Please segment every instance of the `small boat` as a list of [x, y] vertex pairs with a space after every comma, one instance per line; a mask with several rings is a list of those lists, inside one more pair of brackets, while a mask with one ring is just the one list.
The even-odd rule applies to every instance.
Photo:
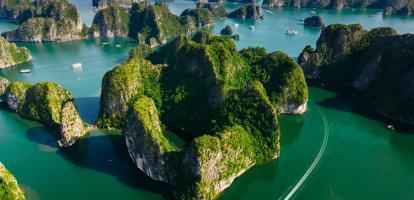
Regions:
[[298, 21], [304, 21], [304, 19], [300, 18], [295, 19]]
[[391, 130], [394, 131], [395, 131], [395, 129], [394, 125], [388, 124], [386, 127], [386, 128]]
[[82, 64], [80, 63], [74, 63], [73, 65], [72, 63], [72, 68], [81, 68], [82, 66]]
[[20, 73], [30, 73], [31, 72], [30, 69], [24, 69], [20, 70]]
[[370, 15], [368, 16], [370, 17], [374, 17], [376, 16], [372, 14]]
[[298, 33], [299, 32], [293, 29], [289, 28], [288, 30], [287, 28], [286, 34], [289, 35], [297, 35]]
[[310, 11], [310, 14], [315, 15], [316, 13], [316, 11], [312, 11], [314, 10]]
[[237, 28], [239, 27], [239, 24], [235, 23], [237, 24], [234, 24], [234, 27]]
[[117, 43], [116, 47], [119, 48], [122, 46], [118, 44]]
[[252, 26], [248, 26], [249, 29], [254, 30], [255, 28], [255, 27], [251, 25]]
[[269, 10], [263, 10], [266, 12], [273, 14], [273, 12]]
[[109, 43], [110, 42], [106, 42], [102, 43], [102, 45], [108, 45]]

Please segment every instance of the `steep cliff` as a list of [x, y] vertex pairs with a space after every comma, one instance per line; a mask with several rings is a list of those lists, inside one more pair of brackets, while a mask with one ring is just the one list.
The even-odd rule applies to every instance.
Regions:
[[389, 0], [385, 1], [381, 0], [364, 0], [360, 1], [348, 0], [312, 0], [308, 1], [294, 0], [264, 0], [262, 3], [262, 7], [270, 8], [275, 7], [295, 7], [300, 8], [304, 7], [309, 8], [327, 8], [331, 9], [354, 8], [371, 8], [384, 9], [384, 15], [406, 15], [408, 16], [413, 14], [414, 6], [414, 0]]
[[271, 102], [274, 106], [278, 107], [280, 114], [301, 114], [305, 112], [307, 108], [308, 90], [303, 71], [299, 65], [291, 58], [283, 52], [279, 52], [267, 53], [264, 48], [254, 47], [250, 47], [242, 50], [240, 52], [250, 64], [252, 73], [253, 79], [261, 82], [264, 86]]
[[32, 58], [30, 53], [28, 49], [24, 47], [18, 47], [14, 44], [13, 43], [9, 43], [5, 38], [1, 37], [0, 38], [0, 69], [2, 69], [19, 64], [25, 62], [30, 61]]
[[62, 147], [67, 147], [72, 145], [87, 132], [87, 124], [82, 121], [77, 111], [71, 94], [67, 90], [56, 84], [48, 82], [43, 82], [32, 85], [32, 84], [20, 82], [15, 82], [9, 83], [2, 81], [3, 86], [8, 85], [4, 95], [5, 97], [5, 102], [8, 106], [10, 110], [14, 111], [18, 114], [25, 118], [37, 121], [48, 126], [58, 130], [59, 136], [58, 144]]
[[106, 37], [110, 38], [119, 37], [128, 37], [129, 13], [129, 9], [121, 7], [116, 6], [112, 6], [105, 9], [98, 11], [95, 16], [93, 20], [93, 24], [90, 30], [93, 37]]
[[260, 17], [260, 6], [259, 6], [254, 3], [251, 3], [247, 5], [244, 5], [241, 7], [229, 13], [228, 16], [230, 18], [251, 18], [256, 19]]
[[6, 169], [2, 163], [0, 163], [0, 199], [9, 200], [24, 200], [25, 198], [23, 191], [20, 188], [14, 176]]
[[[302, 70], [294, 61], [284, 54], [278, 52], [270, 54], [253, 54], [259, 59], [253, 59], [245, 54], [238, 52], [234, 43], [227, 37], [213, 35], [207, 32], [198, 32], [191, 39], [183, 36], [176, 37], [173, 41], [162, 46], [156, 51], [147, 51], [148, 46], [137, 47], [129, 61], [117, 67], [105, 76], [102, 89], [100, 122], [116, 122], [118, 128], [122, 128], [131, 158], [140, 170], [153, 179], [169, 183], [173, 186], [175, 197], [179, 199], [214, 199], [221, 191], [230, 186], [233, 180], [255, 164], [259, 164], [277, 158], [279, 150], [278, 106], [284, 107], [285, 102], [295, 102], [301, 96], [301, 103], [307, 103], [307, 90]], [[262, 73], [273, 78], [271, 82], [267, 80], [260, 80], [253, 70], [260, 67]], [[186, 144], [179, 146], [171, 138], [171, 134], [180, 137]], [[144, 58], [151, 60], [152, 64]]]
[[146, 1], [144, 0], [92, 0], [92, 6], [99, 10], [104, 9], [111, 6], [117, 6], [127, 8], [131, 7], [133, 3], [141, 3]]
[[[131, 59], [125, 63], [117, 66], [113, 69], [105, 74], [102, 82], [101, 103], [101, 107], [97, 123], [98, 127], [104, 127], [123, 128], [125, 121], [125, 117], [131, 101], [138, 96], [143, 95], [149, 96], [155, 100], [159, 98], [160, 92], [158, 81], [162, 67], [159, 65], [154, 65], [148, 61], [138, 57], [138, 58]], [[160, 104], [159, 100], [158, 100], [158, 104]]]
[[[92, 36], [97, 37], [101, 36], [108, 37], [129, 37], [136, 40], [141, 44], [145, 43], [154, 46], [166, 43], [168, 38], [182, 34], [189, 34], [195, 30], [195, 20], [201, 20], [205, 18], [194, 18], [189, 16], [181, 17], [175, 15], [170, 12], [167, 5], [163, 4], [148, 5], [143, 3], [134, 3], [131, 8], [113, 7], [109, 7], [98, 12], [94, 19], [92, 27], [90, 32]], [[210, 18], [205, 21], [196, 21], [201, 24], [209, 22]]]
[[[333, 47], [331, 52], [346, 52], [341, 54], [333, 54], [328, 51], [315, 51], [309, 55], [315, 54], [319, 57], [324, 58], [324, 62], [314, 65], [319, 69], [320, 75], [319, 77], [327, 80], [330, 84], [350, 86], [356, 89], [367, 98], [373, 109], [382, 115], [395, 119], [414, 124], [414, 118], [412, 117], [414, 113], [413, 107], [414, 93], [412, 92], [414, 87], [412, 79], [414, 70], [412, 66], [414, 51], [414, 36], [410, 34], [402, 35], [397, 35], [396, 31], [390, 28], [379, 28], [369, 31], [349, 29], [354, 31], [344, 31], [338, 36], [332, 35], [331, 39], [325, 46]], [[359, 40], [352, 40], [340, 46], [335, 39], [335, 37], [346, 38], [354, 38], [358, 35]], [[323, 37], [331, 36], [327, 32], [320, 35]], [[341, 25], [346, 29], [355, 25]], [[339, 27], [339, 25], [334, 25], [334, 27]]]
[[183, 17], [187, 16], [191, 17], [194, 22], [195, 22], [196, 26], [200, 27], [204, 26], [208, 26], [212, 25], [214, 21], [214, 17], [211, 11], [205, 8], [195, 8], [197, 9], [188, 8], [182, 12], [180, 16]]
[[80, 22], [80, 15], [76, 7], [65, 0], [61, 0], [57, 1], [53, 0], [35, 0], [30, 7], [17, 17], [18, 22], [23, 23], [15, 30], [1, 34], [8, 40], [13, 41], [37, 42], [46, 41], [61, 41], [82, 39], [82, 25]]
[[197, 8], [203, 8], [207, 9], [212, 13], [215, 18], [222, 18], [227, 17], [228, 14], [223, 5], [219, 4], [211, 3], [204, 3], [201, 2], [197, 3]]
[[15, 20], [23, 13], [28, 10], [32, 8], [32, 1], [30, 0], [0, 0], [0, 18], [10, 19]]

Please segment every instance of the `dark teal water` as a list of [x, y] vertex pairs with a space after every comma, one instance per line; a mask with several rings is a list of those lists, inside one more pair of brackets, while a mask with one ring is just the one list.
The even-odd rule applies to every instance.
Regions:
[[[231, 187], [222, 194], [221, 199], [284, 199], [288, 197], [299, 199], [412, 199], [414, 184], [414, 134], [392, 132], [384, 128], [385, 124], [368, 116], [360, 114], [361, 110], [351, 97], [344, 96], [322, 89], [310, 87], [309, 111], [304, 116], [284, 116], [280, 118], [282, 132], [281, 141], [281, 153], [279, 159], [254, 168], [235, 180]], [[28, 199], [62, 200], [71, 199], [166, 199], [171, 197], [168, 185], [152, 181], [137, 170], [128, 156], [123, 137], [118, 132], [98, 131], [92, 132], [89, 137], [68, 150], [59, 150], [56, 145], [54, 134], [40, 124], [22, 119], [1, 106], [0, 111], [0, 159], [15, 175], [27, 193]], [[21, 42], [17, 45], [29, 47], [33, 55], [33, 62], [0, 71], [0, 75], [10, 79], [34, 82], [46, 80], [58, 83], [69, 89], [75, 96], [80, 113], [85, 120], [92, 123], [95, 119], [99, 108], [100, 83], [104, 73], [127, 58], [128, 51], [136, 44], [121, 39], [110, 40], [111, 44], [103, 48], [99, 45], [104, 41], [91, 39], [81, 41], [35, 44]], [[227, 19], [216, 23], [212, 30], [216, 34], [227, 24], [239, 23], [240, 27], [235, 31], [243, 37], [237, 44], [239, 48], [250, 46], [265, 46], [269, 51], [282, 50], [295, 57], [306, 44], [314, 44], [319, 34], [319, 29], [305, 28], [297, 24], [296, 18], [302, 18], [309, 15], [309, 9], [273, 9], [273, 14], [265, 11], [265, 20], [256, 21]], [[380, 10], [349, 10], [339, 11], [317, 10], [328, 23], [362, 23], [367, 29], [379, 26], [390, 26], [396, 28], [400, 33], [414, 32], [414, 19], [410, 18], [395, 17], [383, 18]], [[79, 6], [84, 21], [90, 25], [93, 14], [89, 1], [71, 0]], [[186, 8], [195, 6], [193, 1], [178, 1], [169, 4], [172, 12], [179, 13]], [[0, 31], [12, 29], [16, 26], [5, 21], [0, 21]], [[297, 36], [287, 37], [284, 33], [289, 26], [299, 31]], [[75, 71], [69, 66], [80, 61], [83, 65], [82, 71]], [[30, 68], [33, 73], [27, 74], [17, 73], [22, 68]], [[228, 4], [227, 9], [233, 9], [240, 4]], [[254, 23], [256, 29], [252, 31], [246, 27]], [[122, 48], [116, 48], [115, 44], [121, 44]]]

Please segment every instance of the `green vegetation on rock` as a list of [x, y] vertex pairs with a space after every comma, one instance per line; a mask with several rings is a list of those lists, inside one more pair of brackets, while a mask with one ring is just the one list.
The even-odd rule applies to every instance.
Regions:
[[214, 17], [211, 11], [205, 8], [198, 8], [194, 9], [190, 8], [183, 11], [180, 16], [183, 17], [188, 16], [192, 18], [192, 19], [198, 27], [207, 26], [211, 25], [214, 21]]
[[23, 191], [22, 191], [17, 182], [14, 176], [6, 169], [2, 163], [0, 163], [0, 199], [5, 200], [24, 200], [25, 198]]
[[[360, 25], [332, 25], [323, 30], [319, 39], [317, 48], [313, 51], [308, 47], [301, 55], [300, 60], [303, 68], [313, 64], [318, 71], [318, 78], [326, 79], [330, 84], [338, 86], [349, 86], [356, 89], [366, 97], [372, 106], [373, 110], [384, 116], [395, 119], [414, 124], [414, 118], [412, 117], [414, 113], [413, 105], [414, 99], [414, 82], [412, 81], [414, 76], [414, 69], [412, 65], [414, 52], [414, 36], [411, 34], [401, 35], [397, 35], [396, 31], [390, 28], [377, 28], [370, 31], [364, 31]], [[314, 57], [323, 58], [316, 62], [312, 63], [312, 60], [308, 57]]]
[[115, 6], [112, 6], [105, 9], [98, 11], [95, 16], [93, 20], [93, 24], [91, 27], [91, 34], [95, 37], [127, 37], [129, 28], [129, 9]]
[[67, 0], [38, 0], [31, 2], [31, 6], [23, 2], [23, 7], [27, 9], [21, 11], [16, 18], [19, 23], [23, 23], [15, 30], [6, 32], [2, 34], [8, 41], [22, 41], [31, 42], [76, 40], [82, 38], [82, 26], [80, 23], [80, 15], [76, 7], [68, 2]]
[[32, 58], [30, 53], [28, 49], [24, 47], [18, 47], [13, 43], [9, 43], [5, 38], [1, 37], [0, 38], [0, 69], [2, 69], [19, 64], [25, 62], [30, 61]]
[[[87, 133], [87, 124], [82, 121], [76, 109], [72, 95], [67, 90], [56, 84], [48, 82], [42, 82], [35, 84], [20, 82], [11, 82], [7, 87], [3, 99], [8, 106], [10, 110], [14, 111], [21, 116], [28, 119], [35, 120], [41, 123], [58, 130], [59, 136], [58, 144], [62, 147], [66, 147], [70, 146]], [[1, 82], [5, 83], [7, 82], [3, 81]]]
[[129, 60], [125, 63], [117, 66], [113, 69], [106, 73], [102, 81], [101, 106], [99, 117], [97, 123], [98, 127], [110, 127], [119, 128], [123, 127], [125, 120], [125, 115], [129, 107], [131, 100], [135, 99], [142, 95], [148, 96], [156, 102], [157, 106], [161, 106], [161, 95], [160, 86], [158, 82], [162, 66], [158, 65], [154, 65], [145, 59], [138, 57]]
[[[279, 141], [278, 108], [290, 103], [306, 105], [307, 97], [307, 88], [301, 68], [285, 54], [278, 52], [268, 54], [260, 48], [249, 48], [239, 52], [231, 39], [223, 36], [215, 36], [207, 32], [198, 32], [191, 39], [181, 35], [154, 51], [148, 46], [139, 46], [131, 52], [130, 59], [125, 63], [116, 67], [105, 75], [102, 87], [101, 108], [98, 126], [122, 128], [125, 136], [130, 156], [140, 170], [153, 179], [171, 183], [178, 199], [212, 199], [231, 184], [234, 179], [252, 166], [277, 158], [279, 151]], [[180, 137], [179, 142], [184, 144], [176, 145], [171, 136]]]
[[247, 5], [244, 5], [228, 14], [228, 17], [231, 18], [251, 18], [256, 19], [260, 17], [261, 17], [260, 12], [260, 6], [259, 6], [254, 3], [251, 3]]

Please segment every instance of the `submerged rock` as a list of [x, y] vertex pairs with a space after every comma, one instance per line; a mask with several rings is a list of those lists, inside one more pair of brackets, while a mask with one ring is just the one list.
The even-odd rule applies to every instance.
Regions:
[[29, 61], [32, 59], [31, 55], [28, 49], [24, 47], [18, 47], [13, 43], [9, 43], [5, 38], [1, 37], [0, 38], [0, 69], [2, 69], [22, 63]]
[[70, 146], [87, 133], [87, 125], [81, 119], [76, 109], [72, 95], [67, 90], [56, 84], [48, 82], [42, 82], [33, 85], [29, 83], [19, 82], [11, 82], [8, 86], [5, 92], [5, 101], [10, 109], [25, 118], [38, 121], [39, 122], [53, 128], [58, 129], [60, 139], [58, 142], [61, 147], [66, 147]]
[[314, 15], [314, 16], [309, 17], [305, 18], [304, 23], [305, 26], [310, 26], [314, 27], [323, 28], [325, 27], [325, 25], [323, 21], [322, 17]]
[[259, 6], [254, 3], [251, 3], [247, 5], [244, 5], [238, 9], [237, 9], [230, 13], [228, 15], [229, 18], [249, 18], [258, 19], [260, 16], [260, 6]]
[[24, 194], [22, 190], [19, 186], [14, 176], [6, 169], [2, 163], [0, 163], [0, 199], [9, 200], [7, 199], [14, 200], [24, 200], [25, 198]]

